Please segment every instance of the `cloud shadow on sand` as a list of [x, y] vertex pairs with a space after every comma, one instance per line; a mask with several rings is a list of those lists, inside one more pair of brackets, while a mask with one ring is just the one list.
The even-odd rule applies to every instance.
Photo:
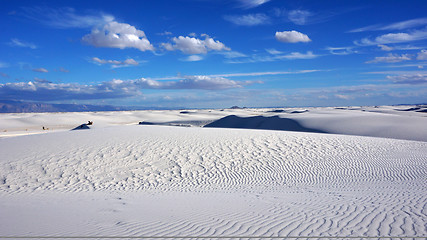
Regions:
[[252, 129], [275, 130], [292, 131], [305, 132], [324, 133], [328, 133], [317, 129], [309, 128], [303, 126], [296, 121], [291, 119], [283, 118], [278, 117], [280, 116], [265, 117], [261, 116], [251, 117], [239, 117], [235, 115], [230, 115], [213, 122], [204, 126], [204, 127], [219, 128], [235, 128]]

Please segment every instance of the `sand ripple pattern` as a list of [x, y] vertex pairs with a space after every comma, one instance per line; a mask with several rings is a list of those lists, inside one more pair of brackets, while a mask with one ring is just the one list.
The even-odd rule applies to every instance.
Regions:
[[[52, 190], [69, 192], [95, 190], [139, 190], [151, 188], [173, 190], [196, 189], [243, 189], [257, 187], [270, 189], [275, 187], [290, 186], [324, 186], [342, 188], [353, 186], [368, 186], [384, 184], [384, 187], [392, 187], [401, 184], [423, 187], [427, 176], [427, 143], [362, 137], [254, 130], [197, 129], [162, 127], [129, 126], [124, 128], [101, 130], [95, 135], [91, 131], [59, 133], [53, 138], [46, 136], [30, 136], [12, 139], [1, 139], [0, 150], [3, 154], [0, 164], [0, 190], [7, 192], [24, 192], [42, 190]], [[18, 152], [7, 151], [17, 144], [23, 147]]]
[[[209, 236], [252, 235], [275, 236], [332, 236], [336, 235], [349, 236], [424, 236], [427, 232], [427, 143], [401, 140], [324, 134], [232, 129], [183, 128], [158, 126], [126, 126], [75, 132], [66, 132], [6, 139], [0, 139], [0, 192], [7, 194], [52, 191], [65, 193], [114, 191], [141, 192], [149, 191], [199, 194], [219, 192], [218, 201], [225, 201], [228, 193], [241, 193], [242, 209], [235, 211], [188, 211], [186, 217], [169, 218], [167, 222], [163, 220], [125, 221], [103, 225], [88, 232], [93, 233], [135, 235], [200, 235]], [[18, 143], [23, 148], [14, 151]]]

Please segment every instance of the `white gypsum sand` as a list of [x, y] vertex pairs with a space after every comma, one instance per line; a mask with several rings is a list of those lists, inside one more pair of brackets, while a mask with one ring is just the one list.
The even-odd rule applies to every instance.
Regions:
[[[0, 138], [0, 235], [9, 236], [241, 236], [426, 236], [427, 202], [427, 142], [358, 136], [282, 131], [239, 129], [130, 125], [131, 121], [153, 121], [162, 116], [162, 122], [210, 122], [231, 114], [247, 117], [260, 115], [268, 117], [276, 115], [264, 109], [247, 109], [249, 110], [202, 111], [191, 114], [181, 114], [177, 111], [139, 112], [95, 113], [64, 113], [70, 121], [94, 121], [92, 129], [77, 131], [49, 131], [45, 134]], [[426, 125], [421, 125], [423, 118], [418, 113], [402, 112], [404, 117], [412, 120], [420, 131], [425, 131]], [[307, 112], [293, 115], [326, 112], [330, 118], [334, 112], [351, 110], [329, 109], [311, 109]], [[50, 114], [38, 114], [36, 118], [49, 121]], [[380, 116], [385, 119], [399, 115], [392, 112]], [[28, 126], [32, 124], [31, 117], [26, 119]], [[407, 131], [408, 139], [412, 132]]]
[[[97, 112], [51, 113], [14, 113], [0, 114], [0, 137], [7, 137], [63, 131], [67, 131], [92, 120], [95, 124], [89, 128], [100, 128], [110, 126], [135, 125], [140, 122], [152, 124], [194, 127], [201, 127], [216, 122], [217, 127], [260, 128], [275, 130], [288, 130], [289, 120], [302, 126], [301, 132], [307, 129], [315, 130], [317, 132], [391, 138], [408, 140], [427, 141], [427, 105], [417, 106], [392, 106], [370, 107], [348, 107], [334, 108], [330, 107], [316, 108], [247, 109], [197, 110], [165, 110]], [[232, 121], [218, 121], [225, 117], [236, 116]]]

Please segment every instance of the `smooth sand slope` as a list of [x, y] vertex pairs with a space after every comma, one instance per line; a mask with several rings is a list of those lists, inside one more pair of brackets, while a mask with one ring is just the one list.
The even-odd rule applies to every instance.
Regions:
[[[94, 128], [80, 131], [62, 131], [0, 139], [0, 235], [85, 236], [337, 236], [427, 236], [427, 142], [356, 136], [314, 133], [264, 130], [109, 124], [96, 127], [95, 113], [90, 120], [94, 121]], [[183, 114], [188, 122], [200, 122], [211, 116], [207, 110], [204, 117], [190, 117], [186, 114], [175, 113], [174, 121]], [[248, 117], [256, 111], [235, 110]], [[418, 125], [421, 132], [426, 127]]]

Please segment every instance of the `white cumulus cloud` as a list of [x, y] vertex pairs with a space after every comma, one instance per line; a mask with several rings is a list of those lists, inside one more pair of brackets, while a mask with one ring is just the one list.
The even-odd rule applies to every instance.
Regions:
[[307, 35], [300, 32], [298, 32], [294, 30], [290, 31], [276, 32], [275, 36], [278, 41], [288, 43], [306, 42], [310, 42], [311, 40]]
[[162, 44], [163, 48], [169, 51], [179, 50], [184, 53], [193, 55], [196, 54], [205, 54], [209, 51], [227, 51], [232, 50], [225, 46], [221, 41], [215, 40], [206, 34], [202, 34], [206, 38], [203, 40], [198, 38], [192, 37], [188, 37], [181, 36], [172, 38], [172, 42], [175, 44], [167, 43]]
[[221, 77], [215, 77], [200, 75], [195, 76], [186, 76], [177, 81], [158, 81], [150, 79], [142, 78], [134, 80], [125, 80], [115, 79], [97, 84], [59, 83], [53, 83], [44, 79], [37, 78], [33, 81], [25, 82], [0, 83], [0, 95], [6, 99], [46, 101], [67, 100], [111, 99], [118, 98], [122, 98], [140, 95], [144, 89], [188, 89], [211, 90], [223, 90], [237, 88], [242, 88], [247, 85], [258, 83], [263, 83], [259, 81], [236, 81]]
[[181, 79], [177, 81], [158, 81], [150, 79], [142, 78], [135, 80], [123, 81], [119, 80], [115, 80], [116, 85], [120, 84], [128, 86], [128, 85], [135, 86], [142, 89], [192, 89], [215, 90], [221, 90], [235, 88], [241, 88], [247, 85], [261, 82], [247, 81], [236, 81], [225, 78], [220, 76], [215, 77], [203, 75], [196, 75], [192, 76], [185, 76]]
[[103, 29], [94, 28], [90, 34], [85, 35], [82, 39], [85, 42], [96, 47], [101, 47], [118, 48], [122, 49], [127, 48], [135, 48], [141, 51], [154, 50], [153, 46], [146, 37], [145, 33], [141, 30], [136, 29], [135, 27], [125, 23], [120, 23], [113, 21], [104, 25]]
[[212, 77], [201, 75], [195, 76], [188, 76], [183, 80], [181, 80], [170, 85], [171, 88], [188, 89], [196, 89], [215, 90], [235, 88], [240, 88], [245, 85], [253, 83], [248, 81], [244, 82], [230, 80], [226, 78], [222, 77]]

